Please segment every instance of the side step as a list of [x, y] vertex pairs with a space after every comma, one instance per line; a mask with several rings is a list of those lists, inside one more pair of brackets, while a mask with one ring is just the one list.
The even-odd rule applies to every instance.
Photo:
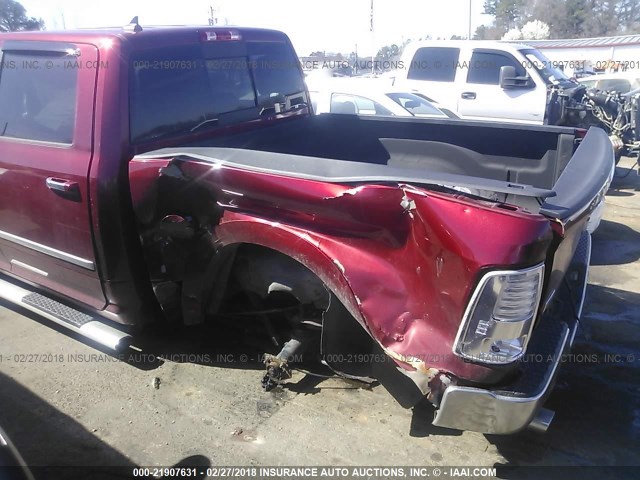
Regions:
[[92, 316], [76, 310], [50, 298], [18, 286], [0, 278], [0, 298], [22, 307], [38, 315], [56, 323], [111, 349], [116, 350], [127, 346], [132, 337], [126, 333], [103, 323]]

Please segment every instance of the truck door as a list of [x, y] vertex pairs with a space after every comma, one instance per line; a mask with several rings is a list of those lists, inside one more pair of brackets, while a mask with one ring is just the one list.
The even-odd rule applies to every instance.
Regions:
[[93, 113], [98, 53], [94, 46], [64, 43], [5, 40], [0, 46], [1, 63], [0, 76], [0, 269], [14, 276], [42, 286], [97, 308], [103, 308], [105, 301], [96, 267], [89, 210], [88, 173], [93, 151]]
[[398, 86], [410, 91], [414, 90], [436, 101], [442, 105], [452, 110], [456, 110], [458, 97], [455, 84], [456, 73], [458, 69], [458, 62], [460, 54], [460, 48], [444, 47], [421, 47], [416, 51], [410, 64], [404, 67], [408, 69], [406, 81], [398, 82]]
[[547, 97], [546, 87], [536, 75], [532, 76], [530, 86], [504, 89], [500, 85], [500, 67], [505, 66], [514, 66], [517, 76], [524, 77], [527, 73], [521, 62], [508, 52], [486, 49], [474, 49], [469, 62], [465, 82], [459, 92], [458, 105], [458, 111], [464, 118], [480, 120], [491, 120], [535, 124], [543, 124]]

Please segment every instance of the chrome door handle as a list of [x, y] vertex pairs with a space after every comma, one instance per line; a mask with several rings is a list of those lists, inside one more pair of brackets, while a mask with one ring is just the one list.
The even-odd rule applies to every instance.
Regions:
[[56, 193], [59, 193], [68, 198], [80, 199], [80, 192], [79, 185], [77, 182], [59, 178], [52, 177], [48, 177], [45, 183], [48, 188]]
[[465, 92], [461, 94], [461, 98], [464, 99], [471, 100], [475, 100], [476, 98], [476, 93], [474, 92]]

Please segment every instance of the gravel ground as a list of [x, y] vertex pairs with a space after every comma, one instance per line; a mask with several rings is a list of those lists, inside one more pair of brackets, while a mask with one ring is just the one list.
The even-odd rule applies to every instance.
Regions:
[[[526, 431], [511, 437], [497, 437], [468, 432], [461, 433], [430, 427], [433, 412], [426, 404], [406, 411], [380, 386], [369, 387], [340, 379], [317, 379], [297, 373], [287, 387], [267, 394], [260, 389], [261, 368], [257, 353], [238, 349], [231, 340], [212, 330], [202, 329], [180, 332], [159, 332], [148, 341], [154, 351], [171, 352], [175, 361], [135, 364], [119, 361], [94, 345], [14, 307], [2, 304], [0, 315], [0, 422], [31, 466], [133, 466], [164, 466], [196, 462], [214, 465], [372, 465], [486, 466], [503, 465], [640, 465], [640, 283], [640, 179], [634, 170], [625, 178], [617, 178], [608, 195], [604, 221], [595, 236], [584, 322], [575, 345], [576, 361], [565, 364], [547, 407], [556, 411], [556, 420], [543, 436]], [[623, 159], [616, 175], [626, 175], [634, 161]], [[599, 362], [584, 361], [597, 353]], [[604, 362], [604, 354], [620, 355]]]

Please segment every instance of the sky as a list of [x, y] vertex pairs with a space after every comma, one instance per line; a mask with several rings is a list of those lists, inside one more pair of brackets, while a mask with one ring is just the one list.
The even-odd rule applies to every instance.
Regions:
[[490, 23], [491, 17], [482, 14], [484, 0], [374, 0], [374, 35], [370, 30], [370, 0], [184, 0], [180, 2], [163, 2], [156, 0], [19, 0], [25, 7], [29, 16], [42, 18], [49, 30], [125, 25], [134, 16], [138, 15], [142, 26], [149, 25], [207, 24], [211, 4], [216, 8], [218, 17], [233, 25], [271, 28], [283, 31], [289, 35], [299, 56], [305, 56], [315, 51], [350, 53], [358, 46], [358, 54], [370, 55], [372, 51], [393, 43], [399, 44], [408, 39], [416, 39], [427, 36], [449, 38], [453, 35], [466, 36], [468, 31], [470, 1], [472, 8], [472, 33], [479, 25]]

